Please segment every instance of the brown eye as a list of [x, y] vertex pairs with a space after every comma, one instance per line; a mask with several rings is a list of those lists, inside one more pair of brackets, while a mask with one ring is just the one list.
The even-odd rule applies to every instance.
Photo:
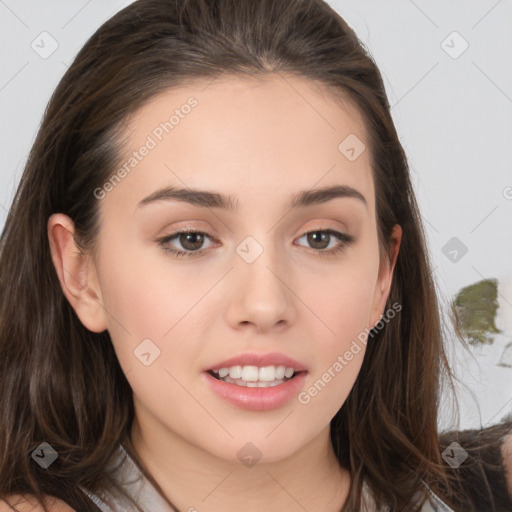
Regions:
[[[318, 229], [305, 233], [301, 238], [306, 237], [307, 241], [311, 248], [316, 250], [315, 252], [319, 255], [332, 255], [341, 251], [348, 245], [354, 242], [355, 240], [352, 236], [330, 229]], [[330, 243], [335, 241], [336, 238], [339, 243], [328, 250]]]
[[311, 232], [306, 235], [308, 243], [311, 244], [313, 248], [318, 249], [326, 249], [329, 244], [331, 235], [325, 232], [315, 231], [316, 232]]
[[[210, 240], [214, 240], [211, 236], [204, 232], [191, 230], [181, 230], [158, 240], [159, 245], [167, 252], [174, 254], [177, 257], [194, 256], [202, 253], [204, 249], [202, 249], [206, 237]], [[177, 240], [183, 249], [181, 250], [170, 247], [170, 242], [176, 240]]]
[[185, 249], [193, 251], [200, 249], [204, 242], [204, 235], [200, 233], [180, 233], [177, 237], [180, 242]]

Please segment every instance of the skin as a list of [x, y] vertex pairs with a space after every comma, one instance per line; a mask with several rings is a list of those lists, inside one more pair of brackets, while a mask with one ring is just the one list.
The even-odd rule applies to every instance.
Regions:
[[[5, 501], [0, 502], [0, 512], [11, 512], [15, 509], [11, 507], [16, 507], [16, 512], [45, 512], [43, 507], [34, 496], [17, 494], [9, 496], [9, 505]], [[74, 509], [61, 500], [55, 498], [50, 496], [45, 495], [45, 506], [52, 512], [74, 512]]]
[[[340, 142], [353, 133], [368, 146], [361, 115], [348, 103], [334, 102], [319, 85], [297, 77], [273, 75], [264, 79], [227, 78], [166, 91], [153, 99], [127, 121], [125, 154], [128, 158], [169, 115], [194, 95], [199, 104], [100, 202], [101, 221], [97, 253], [81, 255], [73, 241], [74, 223], [63, 214], [52, 215], [47, 225], [53, 260], [64, 292], [83, 324], [93, 332], [109, 331], [117, 356], [133, 390], [136, 415], [131, 437], [139, 457], [165, 493], [181, 510], [218, 511], [338, 511], [345, 501], [351, 477], [338, 463], [329, 440], [329, 422], [348, 396], [361, 367], [365, 345], [310, 403], [303, 406], [295, 397], [283, 406], [266, 412], [242, 410], [222, 400], [204, 384], [202, 370], [242, 352], [281, 352], [304, 364], [309, 370], [303, 390], [311, 386], [351, 345], [358, 335], [376, 324], [384, 312], [401, 237], [401, 227], [395, 226], [389, 245], [391, 260], [379, 258], [374, 191], [368, 149], [351, 162], [337, 149]], [[140, 200], [162, 187], [171, 185], [198, 188], [232, 195], [240, 204], [238, 213], [212, 208], [200, 208], [180, 202], [162, 201], [138, 208]], [[186, 226], [208, 233], [199, 256], [180, 259], [165, 251], [156, 240]], [[341, 198], [291, 211], [288, 204], [294, 192], [334, 185], [349, 185], [365, 196], [367, 204], [355, 198]], [[341, 244], [334, 236], [322, 246], [303, 235], [308, 232], [329, 229], [352, 235], [356, 240], [338, 253], [321, 257], [316, 254]], [[160, 356], [147, 367], [134, 356], [134, 349], [147, 337], [160, 348]], [[264, 249], [261, 255], [250, 265], [236, 253], [236, 248], [249, 235]], [[263, 456], [252, 468], [242, 464], [236, 453], [248, 442], [252, 442]], [[193, 251], [182, 237], [166, 243], [174, 249]]]

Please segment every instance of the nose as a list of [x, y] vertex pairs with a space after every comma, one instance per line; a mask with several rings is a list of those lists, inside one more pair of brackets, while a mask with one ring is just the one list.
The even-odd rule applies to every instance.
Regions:
[[[254, 240], [248, 240], [246, 244], [242, 244], [237, 249], [238, 254], [242, 256], [236, 260], [235, 268], [232, 275], [233, 291], [232, 297], [228, 307], [227, 318], [232, 327], [236, 329], [252, 329], [259, 333], [265, 332], [273, 329], [281, 330], [293, 324], [296, 316], [296, 287], [293, 269], [284, 260], [285, 256], [269, 244], [259, 244], [259, 250]], [[252, 252], [252, 256], [246, 258], [244, 251], [248, 248], [247, 255]]]

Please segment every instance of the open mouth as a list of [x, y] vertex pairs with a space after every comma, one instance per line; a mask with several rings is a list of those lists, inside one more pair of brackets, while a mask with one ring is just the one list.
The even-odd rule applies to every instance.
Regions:
[[259, 367], [255, 366], [237, 366], [229, 368], [223, 368], [216, 370], [208, 370], [207, 373], [216, 379], [228, 383], [248, 387], [257, 387], [261, 388], [277, 386], [286, 382], [294, 378], [299, 374], [305, 372], [297, 371], [293, 368], [278, 366]]

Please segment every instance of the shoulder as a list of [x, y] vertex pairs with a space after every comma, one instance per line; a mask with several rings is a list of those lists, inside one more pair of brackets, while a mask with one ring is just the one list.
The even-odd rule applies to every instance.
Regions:
[[[0, 512], [13, 512], [14, 509], [18, 512], [43, 512], [44, 509], [41, 503], [32, 495], [27, 495], [18, 494], [14, 495], [11, 495], [7, 498], [10, 503], [6, 503], [4, 500], [0, 500]], [[77, 512], [63, 501], [49, 495], [46, 499], [46, 505], [49, 512]]]

